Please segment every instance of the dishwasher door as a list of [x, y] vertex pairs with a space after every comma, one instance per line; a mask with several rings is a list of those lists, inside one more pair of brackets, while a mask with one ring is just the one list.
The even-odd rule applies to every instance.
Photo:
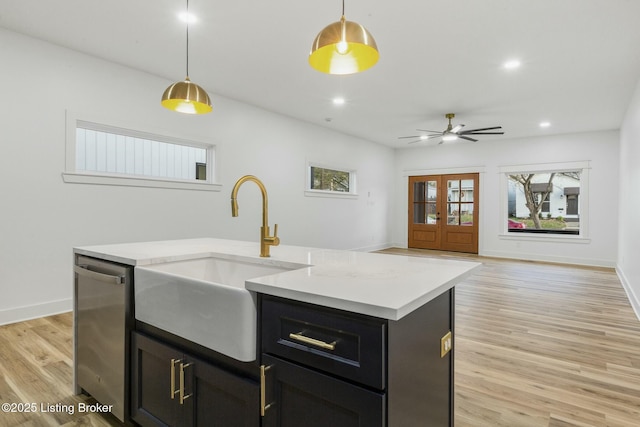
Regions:
[[113, 405], [111, 412], [121, 421], [125, 422], [125, 402], [128, 402], [128, 388], [126, 382], [128, 375], [129, 334], [132, 318], [130, 302], [132, 274], [132, 267], [81, 256], [77, 256], [74, 268], [75, 275], [74, 306], [75, 353], [74, 362], [74, 386], [76, 393], [87, 392], [103, 405]]

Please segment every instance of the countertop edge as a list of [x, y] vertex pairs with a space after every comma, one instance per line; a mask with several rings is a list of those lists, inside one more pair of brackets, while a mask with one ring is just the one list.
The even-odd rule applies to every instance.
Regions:
[[[396, 298], [394, 302], [382, 297], [368, 298], [367, 275], [372, 274], [375, 282], [375, 273], [370, 273], [369, 263], [378, 261], [375, 257], [384, 255], [385, 259], [397, 258], [391, 264], [393, 266], [401, 265], [407, 258], [394, 254], [369, 254], [369, 253], [281, 245], [279, 255], [272, 258], [258, 258], [258, 243], [211, 238], [74, 247], [73, 253], [136, 267], [213, 256], [266, 264], [297, 264], [298, 270], [278, 273], [245, 281], [246, 290], [390, 320], [399, 320], [453, 287], [477, 270], [482, 264], [476, 261], [424, 260], [425, 265], [435, 269], [456, 263], [456, 268], [429, 284], [414, 286], [402, 298]], [[341, 293], [338, 288], [323, 285], [322, 280], [336, 280], [362, 286], [361, 292]], [[307, 274], [296, 277], [294, 271], [299, 271], [299, 267], [307, 268]], [[415, 276], [410, 283], [421, 283], [421, 276]], [[348, 262], [353, 262], [353, 271]]]

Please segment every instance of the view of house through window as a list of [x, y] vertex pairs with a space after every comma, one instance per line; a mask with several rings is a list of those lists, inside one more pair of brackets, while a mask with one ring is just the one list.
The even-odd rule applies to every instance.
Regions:
[[579, 202], [581, 185], [580, 179], [581, 171], [559, 171], [544, 173], [508, 173], [508, 232], [517, 232], [565, 234], [580, 234], [580, 204]]
[[315, 190], [348, 193], [352, 192], [352, 173], [348, 171], [344, 171], [324, 168], [315, 166], [310, 166], [310, 189]]
[[141, 133], [118, 128], [112, 128], [101, 125], [94, 126], [90, 123], [79, 122], [76, 128], [75, 163], [75, 170], [79, 172], [96, 172], [102, 174], [108, 174], [161, 179], [194, 181], [199, 180], [207, 180], [207, 171], [208, 149], [214, 149], [181, 141], [172, 142], [171, 138]]

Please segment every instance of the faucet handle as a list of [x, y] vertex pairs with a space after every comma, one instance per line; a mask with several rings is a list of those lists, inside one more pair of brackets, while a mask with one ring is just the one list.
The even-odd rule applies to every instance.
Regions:
[[274, 246], [278, 246], [280, 242], [280, 240], [278, 236], [277, 235], [278, 229], [278, 225], [274, 223], [274, 232], [273, 236], [266, 236], [264, 239], [267, 244]]

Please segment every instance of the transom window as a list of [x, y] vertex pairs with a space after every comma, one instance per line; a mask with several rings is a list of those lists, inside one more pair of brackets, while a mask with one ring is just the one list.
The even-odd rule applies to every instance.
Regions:
[[215, 146], [171, 136], [163, 135], [82, 120], [68, 120], [67, 144], [67, 171], [63, 175], [66, 182], [94, 183], [103, 184], [217, 190], [214, 177]]
[[331, 167], [326, 167], [310, 163], [308, 167], [306, 193], [308, 195], [315, 195], [356, 196], [356, 172], [352, 170]]

